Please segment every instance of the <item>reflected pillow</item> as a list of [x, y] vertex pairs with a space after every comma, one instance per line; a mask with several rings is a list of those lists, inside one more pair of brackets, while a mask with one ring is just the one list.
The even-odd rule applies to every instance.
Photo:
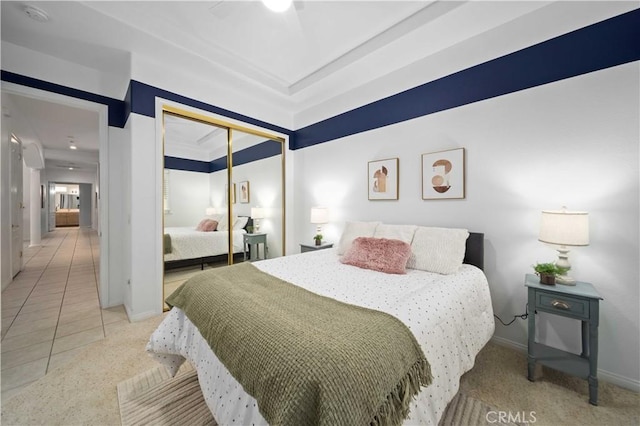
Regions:
[[249, 217], [245, 216], [239, 216], [235, 221], [233, 228], [235, 230], [239, 230], [245, 228], [246, 224], [247, 224]]
[[[228, 221], [228, 215], [223, 215], [221, 219], [219, 221], [217, 229], [219, 231], [227, 231], [229, 230]], [[234, 225], [237, 218], [236, 217], [232, 217], [231, 222]]]
[[381, 238], [357, 237], [353, 241], [350, 247], [340, 260], [343, 263], [362, 268], [392, 274], [405, 274], [407, 262], [411, 253], [411, 247], [408, 243], [398, 240]]
[[466, 241], [469, 235], [466, 229], [428, 227], [418, 227], [415, 233], [411, 246], [412, 254], [407, 264], [407, 268], [421, 270], [443, 274], [451, 274], [456, 272], [463, 262], [466, 249]]
[[205, 218], [197, 225], [196, 229], [197, 231], [206, 232], [210, 232], [215, 231], [218, 225], [217, 221], [211, 219]]

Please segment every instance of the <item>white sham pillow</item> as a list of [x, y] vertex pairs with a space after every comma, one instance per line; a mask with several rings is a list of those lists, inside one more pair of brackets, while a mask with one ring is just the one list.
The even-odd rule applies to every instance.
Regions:
[[451, 274], [456, 272], [462, 264], [466, 250], [466, 241], [469, 235], [468, 230], [464, 229], [448, 228], [426, 227], [418, 227], [415, 232], [413, 240], [411, 244], [412, 254], [407, 263], [407, 268], [421, 270], [443, 274]]
[[346, 222], [343, 232], [338, 245], [338, 254], [342, 255], [351, 247], [353, 240], [359, 237], [373, 237], [376, 228], [381, 222]]
[[[228, 215], [224, 214], [219, 221], [217, 228], [218, 231], [227, 231], [229, 230], [228, 221]], [[237, 217], [233, 217], [231, 223], [234, 224], [237, 219]]]
[[239, 216], [235, 221], [233, 227], [234, 230], [238, 230], [243, 229], [246, 225], [248, 221], [249, 217], [245, 216]]
[[419, 227], [415, 225], [402, 225], [384, 224], [380, 223], [375, 229], [373, 237], [376, 238], [382, 238], [398, 240], [411, 244], [416, 230]]

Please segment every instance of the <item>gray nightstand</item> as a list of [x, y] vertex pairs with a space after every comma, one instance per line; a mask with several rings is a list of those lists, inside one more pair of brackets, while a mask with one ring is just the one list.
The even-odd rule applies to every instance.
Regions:
[[319, 245], [311, 244], [305, 244], [301, 243], [300, 246], [301, 253], [309, 252], [314, 251], [331, 248], [333, 247], [333, 243], [324, 243], [318, 246]]
[[260, 260], [259, 251], [259, 244], [263, 244], [263, 259], [267, 258], [268, 251], [266, 233], [248, 233], [243, 235], [243, 244], [244, 260], [247, 261], [247, 250], [250, 254], [250, 261]]
[[[598, 391], [597, 369], [598, 347], [599, 304], [601, 298], [591, 283], [577, 282], [575, 286], [539, 284], [539, 276], [527, 274], [525, 278], [525, 285], [528, 289], [528, 303], [530, 314], [528, 321], [528, 379], [534, 382], [534, 372], [536, 361], [540, 364], [587, 380], [589, 385], [589, 402], [593, 405], [597, 405]], [[576, 319], [582, 321], [582, 353], [578, 355], [551, 347], [535, 342], [535, 312], [544, 312]]]

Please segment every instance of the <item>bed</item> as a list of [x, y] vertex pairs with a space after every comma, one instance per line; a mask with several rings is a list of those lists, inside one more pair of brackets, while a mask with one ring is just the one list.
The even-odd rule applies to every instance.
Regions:
[[[404, 323], [415, 337], [431, 366], [433, 382], [423, 389], [411, 403], [408, 417], [404, 420], [404, 424], [437, 424], [448, 403], [458, 391], [460, 377], [474, 365], [475, 357], [493, 335], [494, 327], [493, 314], [487, 280], [482, 270], [484, 255], [482, 234], [471, 233], [465, 243], [464, 262], [453, 274], [445, 275], [414, 269], [407, 269], [406, 274], [387, 274], [342, 263], [336, 248], [266, 260], [252, 264], [261, 271], [318, 294], [337, 300], [390, 314]], [[219, 424], [268, 424], [258, 408], [257, 400], [249, 395], [216, 356], [198, 330], [180, 308], [173, 308], [150, 338], [147, 351], [174, 374], [184, 361], [188, 360], [196, 369], [205, 400]]]
[[[198, 231], [193, 225], [189, 227], [165, 227], [164, 244], [165, 249], [164, 258], [165, 270], [194, 265], [200, 265], [202, 269], [206, 263], [221, 261], [226, 261], [228, 253], [228, 230], [217, 230], [209, 232]], [[243, 235], [247, 232], [246, 227], [252, 225], [249, 217], [240, 227], [235, 227], [232, 232], [234, 257], [237, 261], [244, 256]]]

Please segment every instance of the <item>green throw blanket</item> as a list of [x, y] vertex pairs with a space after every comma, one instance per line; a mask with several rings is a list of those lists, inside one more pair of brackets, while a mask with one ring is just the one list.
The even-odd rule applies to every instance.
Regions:
[[257, 400], [260, 412], [270, 425], [399, 425], [408, 414], [410, 402], [420, 389], [431, 382], [430, 366], [411, 331], [399, 320], [388, 314], [347, 304], [313, 293], [265, 273], [249, 263], [213, 269], [192, 277], [167, 298], [167, 303], [184, 311], [210, 345], [213, 351], [247, 393]]
[[172, 252], [172, 247], [171, 238], [170, 234], [164, 234], [163, 237], [163, 242], [164, 254], [167, 254]]

